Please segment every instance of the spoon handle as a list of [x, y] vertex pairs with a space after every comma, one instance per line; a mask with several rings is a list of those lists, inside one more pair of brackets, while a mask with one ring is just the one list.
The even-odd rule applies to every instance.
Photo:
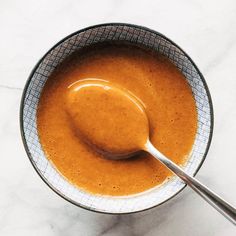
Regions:
[[148, 141], [146, 145], [146, 151], [148, 152], [165, 165], [173, 172], [179, 177], [187, 184], [204, 199], [218, 211], [234, 224], [236, 225], [236, 209], [216, 194], [193, 177], [192, 177], [185, 172], [177, 165], [169, 159], [166, 157], [160, 152]]

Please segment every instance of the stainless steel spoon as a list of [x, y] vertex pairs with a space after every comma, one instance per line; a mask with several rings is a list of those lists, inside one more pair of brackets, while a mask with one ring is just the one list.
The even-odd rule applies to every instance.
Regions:
[[[108, 142], [101, 139], [110, 135], [105, 135], [111, 133], [119, 136], [119, 133], [113, 130], [114, 124], [110, 122], [111, 126], [107, 127], [108, 125], [104, 117], [104, 112], [101, 117], [98, 115], [101, 110], [99, 106], [95, 105], [92, 98], [97, 99], [97, 97], [91, 97], [92, 95], [91, 90], [89, 94], [90, 98], [86, 104], [90, 101], [89, 106], [84, 107], [88, 110], [90, 109], [91, 114], [96, 114], [96, 121], [101, 119], [101, 123], [94, 122], [94, 120], [89, 121], [92, 116], [90, 113], [84, 113], [82, 109], [77, 109], [75, 117], [79, 117], [79, 121], [75, 121], [77, 129], [79, 130], [85, 139], [91, 135], [92, 126], [99, 124], [98, 127], [103, 127], [105, 123], [103, 136], [100, 135], [96, 136], [92, 131], [93, 141], [92, 143], [88, 138], [87, 143], [93, 146], [97, 152], [99, 152], [110, 159], [124, 159], [128, 158], [142, 150], [147, 152], [153, 156], [167, 167], [187, 184], [211, 205], [229, 220], [236, 225], [236, 209], [216, 194], [193, 177], [188, 174], [153, 146], [148, 137], [148, 129], [144, 132], [140, 125], [136, 126], [135, 133], [139, 128], [139, 132], [145, 133], [145, 139], [141, 146], [137, 146], [137, 149], [128, 153], [113, 153], [115, 152], [110, 153], [104, 148], [103, 144]], [[110, 114], [110, 110], [108, 108], [112, 102], [112, 94], [116, 93], [115, 99], [118, 99], [118, 103], [116, 103], [116, 114], [112, 114], [120, 119], [122, 118], [124, 109], [127, 114], [132, 112], [131, 106], [125, 107], [123, 103], [119, 110], [119, 101], [125, 98], [127, 99], [127, 104], [137, 106], [144, 117], [144, 124], [148, 126], [148, 119], [144, 108], [142, 105], [133, 94], [119, 87], [113, 85], [106, 81], [93, 79], [87, 79], [71, 85], [69, 88], [69, 99], [69, 107], [79, 107], [80, 104], [76, 104], [82, 99], [77, 99], [76, 96], [85, 96], [82, 90], [93, 88], [97, 89], [92, 91], [97, 95], [97, 91], [104, 93], [110, 94], [110, 98], [103, 101], [104, 102], [108, 102], [103, 109], [107, 109], [105, 114]], [[126, 125], [122, 125], [119, 129], [128, 130]], [[86, 130], [81, 124], [86, 122]], [[126, 133], [126, 134], [130, 139], [135, 138]], [[134, 120], [129, 120], [130, 125]], [[123, 138], [122, 140], [126, 144], [127, 142]], [[109, 119], [110, 119], [110, 116], [105, 116]]]

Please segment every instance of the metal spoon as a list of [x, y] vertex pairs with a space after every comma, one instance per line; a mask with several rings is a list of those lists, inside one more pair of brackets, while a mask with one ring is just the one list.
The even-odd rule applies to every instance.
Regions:
[[[128, 113], [132, 112], [132, 106], [124, 107], [124, 103], [119, 110], [119, 102], [126, 97], [127, 99], [127, 104], [134, 104], [134, 106], [138, 106], [143, 117], [144, 124], [136, 126], [135, 133], [140, 132], [145, 133], [145, 139], [141, 145], [137, 145], [137, 149], [128, 153], [119, 149], [118, 153], [108, 151], [109, 148], [106, 149], [102, 137], [109, 137], [110, 134], [114, 134], [119, 136], [119, 134], [112, 130], [114, 125], [107, 127], [108, 123], [104, 120], [104, 116], [100, 117], [102, 122], [98, 127], [102, 127], [106, 124], [104, 128], [105, 134], [102, 136], [96, 136], [92, 131], [93, 142], [88, 138], [87, 143], [91, 145], [96, 151], [101, 153], [108, 158], [116, 160], [119, 159], [126, 159], [142, 150], [147, 152], [153, 156], [179, 177], [197, 193], [218, 211], [234, 224], [236, 225], [236, 209], [212, 191], [193, 177], [189, 175], [182, 169], [153, 146], [148, 137], [149, 136], [148, 129], [145, 129], [148, 124], [148, 118], [145, 109], [137, 98], [129, 92], [106, 81], [94, 79], [87, 79], [74, 84], [69, 87], [68, 99], [69, 114], [72, 109], [70, 107], [83, 107], [79, 103], [83, 97], [75, 97], [78, 96], [84, 96], [83, 91], [92, 88], [96, 88], [96, 90], [91, 90], [89, 94], [90, 98], [87, 102], [91, 102], [84, 107], [87, 111], [89, 108], [91, 113], [84, 113], [82, 109], [75, 110], [77, 114], [74, 114], [76, 126], [76, 130], [80, 131], [85, 139], [91, 136], [91, 131], [92, 127], [95, 129], [93, 119], [91, 123], [89, 119], [94, 116], [91, 114], [96, 114], [96, 119], [99, 119], [100, 107], [96, 104], [95, 106], [92, 98], [99, 99], [94, 97], [91, 91], [95, 91], [96, 97], [98, 92], [110, 94], [110, 99], [102, 101], [103, 103], [108, 102], [105, 107], [107, 109], [105, 114], [108, 114], [108, 119], [110, 119], [109, 112], [110, 112], [109, 107], [112, 102], [112, 94], [116, 93], [115, 99], [118, 99], [118, 104], [115, 105], [118, 107], [116, 114], [112, 114], [121, 119], [123, 113], [118, 113], [122, 110], [126, 109], [127, 114]], [[127, 125], [119, 127], [125, 131], [128, 130]], [[84, 123], [87, 123], [86, 129], [80, 125]], [[126, 121], [130, 124], [134, 121], [130, 119]], [[125, 138], [122, 141], [126, 143]], [[125, 135], [129, 136], [129, 132]], [[79, 117], [78, 121], [75, 119]]]

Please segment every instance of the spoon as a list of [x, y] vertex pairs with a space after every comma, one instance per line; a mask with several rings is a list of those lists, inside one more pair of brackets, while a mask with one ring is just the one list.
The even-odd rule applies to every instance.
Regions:
[[124, 88], [104, 80], [96, 79], [85, 79], [74, 83], [68, 87], [68, 91], [66, 99], [66, 109], [68, 116], [72, 121], [73, 130], [75, 130], [77, 135], [81, 137], [95, 150], [107, 158], [116, 160], [129, 158], [142, 150], [150, 154], [162, 163], [181, 179], [219, 212], [234, 224], [236, 224], [236, 209], [195, 178], [191, 176], [162, 153], [152, 144], [149, 138], [149, 123], [147, 115], [145, 111], [145, 105], [133, 94]]

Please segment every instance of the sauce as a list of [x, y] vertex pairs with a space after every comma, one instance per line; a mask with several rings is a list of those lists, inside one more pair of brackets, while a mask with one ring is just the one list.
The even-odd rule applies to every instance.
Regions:
[[[93, 121], [86, 121], [86, 116], [93, 116], [95, 121], [98, 114], [97, 110], [93, 112], [98, 106], [103, 107], [106, 101], [89, 103], [92, 107], [82, 115], [81, 111], [86, 109], [88, 102], [82, 94], [74, 93], [76, 88], [83, 83], [84, 79], [95, 78], [108, 81], [129, 91], [140, 101], [140, 106], [144, 106], [149, 122], [150, 140], [157, 148], [177, 164], [184, 164], [193, 144], [196, 132], [197, 116], [194, 99], [190, 88], [181, 72], [165, 57], [134, 46], [108, 45], [103, 45], [89, 48], [74, 54], [66, 60], [55, 70], [47, 81], [41, 95], [37, 113], [37, 121], [39, 137], [45, 154], [63, 176], [69, 181], [80, 188], [93, 193], [119, 196], [137, 193], [147, 190], [160, 184], [172, 175], [170, 171], [154, 158], [146, 153], [142, 153], [130, 159], [122, 160], [109, 160], [104, 158], [102, 154], [95, 151], [84, 140], [93, 138], [94, 132], [86, 133], [87, 137], [79, 135], [78, 131], [81, 127], [75, 126], [80, 124], [80, 119], [88, 125], [92, 125]], [[128, 130], [122, 131], [125, 138], [130, 142], [130, 146], [123, 146], [127, 152], [133, 151], [138, 143], [143, 142], [143, 134], [149, 131], [137, 132], [138, 136], [128, 132], [129, 126], [134, 124], [124, 124]], [[103, 140], [98, 137], [109, 128], [113, 128], [112, 120], [119, 121], [112, 111], [102, 113], [112, 123], [101, 124], [101, 129], [96, 132], [96, 140]], [[111, 135], [108, 149], [112, 152], [118, 152], [120, 143], [115, 143]], [[131, 121], [133, 112], [136, 117], [142, 117], [135, 108], [132, 113], [127, 113]], [[113, 104], [108, 102], [111, 110], [116, 96], [120, 99], [119, 88], [114, 94]], [[75, 106], [77, 97], [84, 99], [80, 106]], [[99, 94], [94, 93], [86, 98], [94, 98]], [[80, 112], [80, 117], [76, 118], [76, 112]], [[131, 136], [136, 140], [134, 145]], [[102, 143], [96, 145], [105, 145]], [[118, 108], [117, 112], [121, 112]]]
[[105, 156], [109, 156], [114, 159], [116, 157], [127, 155], [137, 152], [143, 149], [148, 139], [149, 133], [149, 128], [148, 119], [141, 103], [128, 91], [120, 87], [103, 80], [90, 79], [86, 79], [77, 82], [69, 86], [66, 98], [66, 110], [71, 119], [72, 128], [77, 134], [83, 140]]

